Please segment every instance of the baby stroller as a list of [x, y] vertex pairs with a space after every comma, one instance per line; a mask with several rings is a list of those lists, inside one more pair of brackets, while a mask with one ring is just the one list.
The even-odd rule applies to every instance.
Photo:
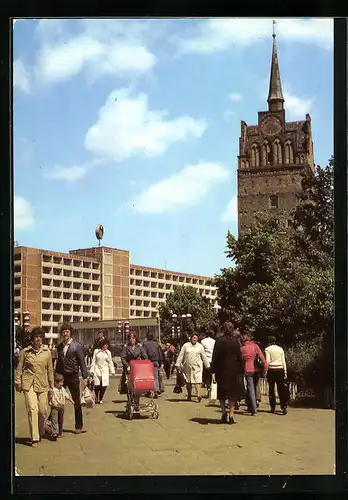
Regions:
[[[127, 378], [127, 386], [128, 390], [127, 395], [128, 399], [126, 407], [126, 417], [130, 420], [132, 420], [135, 413], [139, 414], [147, 412], [150, 413], [152, 418], [158, 419], [159, 415], [159, 410], [158, 406], [154, 401], [155, 378], [154, 373], [154, 364], [149, 360], [132, 360], [130, 363], [130, 372]], [[145, 395], [146, 393], [150, 393], [150, 401], [136, 408], [135, 396]]]

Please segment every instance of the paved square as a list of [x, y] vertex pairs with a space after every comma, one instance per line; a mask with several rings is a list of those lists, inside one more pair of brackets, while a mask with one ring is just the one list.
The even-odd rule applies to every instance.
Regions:
[[237, 425], [230, 426], [219, 424], [221, 414], [218, 406], [208, 406], [209, 401], [203, 398], [201, 403], [186, 401], [186, 393], [179, 395], [173, 394], [173, 380], [165, 381], [166, 391], [158, 400], [160, 415], [158, 421], [146, 416], [130, 421], [124, 419], [126, 397], [117, 393], [118, 378], [111, 378], [111, 385], [106, 392], [104, 405], [99, 405], [91, 409], [84, 409], [84, 427], [87, 432], [77, 436], [72, 432], [74, 428], [73, 408], [67, 402], [64, 427], [66, 431], [63, 437], [56, 442], [44, 439], [35, 450], [23, 442], [29, 435], [23, 395], [16, 395], [15, 434], [15, 463], [22, 474], [32, 476], [44, 475], [66, 476], [143, 475], [234, 474], [333, 474], [335, 458], [335, 413], [331, 410], [289, 408], [288, 416], [269, 414], [266, 398], [261, 405], [259, 414], [252, 418], [242, 406], [236, 417]]

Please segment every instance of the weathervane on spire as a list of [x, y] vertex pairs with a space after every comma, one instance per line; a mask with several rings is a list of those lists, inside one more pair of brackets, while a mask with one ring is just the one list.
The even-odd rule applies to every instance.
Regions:
[[271, 21], [273, 22], [273, 32], [272, 36], [275, 38], [276, 37], [275, 28], [275, 24], [276, 24], [275, 20]]

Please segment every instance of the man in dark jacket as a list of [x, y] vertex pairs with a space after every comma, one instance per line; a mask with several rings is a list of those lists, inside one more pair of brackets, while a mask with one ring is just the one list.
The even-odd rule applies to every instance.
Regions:
[[64, 323], [61, 328], [61, 333], [64, 339], [63, 342], [58, 345], [57, 352], [58, 357], [56, 367], [56, 373], [62, 374], [64, 377], [64, 387], [68, 387], [75, 404], [75, 433], [78, 434], [82, 433], [83, 423], [82, 408], [80, 398], [80, 390], [79, 371], [81, 370], [83, 381], [83, 386], [86, 387], [88, 375], [85, 362], [84, 350], [83, 346], [72, 338], [73, 329], [68, 323]]
[[148, 359], [152, 361], [154, 365], [155, 379], [155, 398], [160, 394], [160, 388], [159, 371], [160, 367], [163, 362], [163, 355], [162, 350], [159, 345], [157, 341], [155, 341], [153, 337], [153, 333], [149, 332], [147, 335], [147, 340], [143, 343], [143, 348], [147, 355]]

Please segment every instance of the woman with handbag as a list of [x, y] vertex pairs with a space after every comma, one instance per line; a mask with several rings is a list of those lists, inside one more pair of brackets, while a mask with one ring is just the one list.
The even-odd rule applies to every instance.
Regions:
[[110, 374], [115, 376], [115, 370], [110, 351], [108, 349], [109, 345], [109, 341], [104, 338], [100, 342], [100, 348], [95, 350], [93, 354], [92, 365], [91, 363], [90, 373], [93, 377], [94, 384], [95, 400], [95, 404], [103, 404], [103, 398], [106, 390], [109, 385], [109, 378]]
[[221, 423], [234, 424], [234, 412], [235, 402], [244, 397], [244, 387], [243, 382], [244, 366], [240, 348], [238, 341], [233, 335], [234, 328], [232, 322], [226, 322], [221, 336], [217, 336], [212, 356], [211, 371], [213, 375], [213, 380], [217, 382], [217, 399], [219, 400], [222, 413]]
[[208, 370], [210, 364], [205, 354], [203, 346], [198, 341], [198, 335], [194, 333], [191, 336], [191, 340], [183, 345], [176, 361], [177, 370], [183, 374], [187, 388], [187, 400], [192, 401], [192, 385], [195, 386], [198, 402], [201, 401], [200, 389], [202, 384], [203, 364]]
[[31, 345], [23, 349], [20, 353], [18, 364], [15, 374], [14, 382], [16, 391], [24, 394], [26, 408], [28, 416], [28, 420], [32, 447], [37, 447], [38, 443], [45, 434], [45, 429], [44, 424], [48, 414], [48, 391], [54, 387], [54, 381], [52, 359], [51, 353], [48, 347], [42, 343], [45, 336], [45, 332], [43, 328], [37, 327], [31, 331]]
[[246, 389], [248, 410], [252, 416], [257, 416], [257, 388], [260, 376], [264, 376], [267, 372], [268, 364], [260, 348], [251, 338], [247, 333], [241, 335], [242, 346], [241, 351], [244, 362], [244, 371], [246, 382]]

